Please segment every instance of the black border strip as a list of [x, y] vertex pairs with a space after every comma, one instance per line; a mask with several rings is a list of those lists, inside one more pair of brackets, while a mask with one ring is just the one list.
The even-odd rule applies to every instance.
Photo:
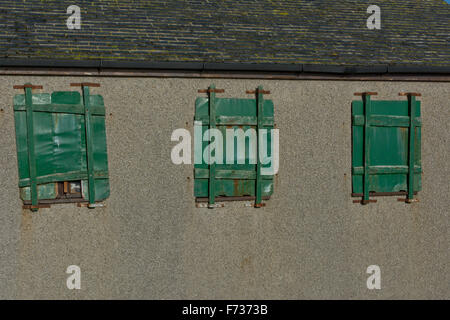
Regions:
[[[341, 293], [341, 299], [347, 298], [352, 300], [222, 300], [85, 300], [58, 300], [54, 301], [44, 300], [22, 301], [14, 300], [0, 301], [2, 311], [9, 308], [14, 313], [27, 315], [31, 307], [36, 314], [41, 310], [49, 315], [49, 309], [55, 314], [63, 314], [70, 310], [72, 317], [84, 318], [87, 311], [92, 315], [102, 317], [119, 314], [125, 310], [129, 316], [144, 314], [148, 314], [154, 318], [161, 314], [163, 319], [188, 319], [192, 320], [201, 319], [293, 319], [301, 317], [301, 315], [311, 313], [320, 316], [332, 318], [341, 315], [346, 318], [359, 318], [370, 309], [374, 317], [368, 318], [380, 318], [386, 313], [382, 306], [388, 306], [389, 313], [405, 317], [410, 313], [415, 315], [424, 313], [424, 318], [430, 314], [430, 310], [438, 311], [441, 307], [442, 311], [448, 310], [448, 300], [414, 300], [414, 295], [405, 293], [403, 299], [409, 298], [410, 300], [382, 300], [384, 295], [374, 291], [368, 290], [362, 294], [367, 300], [357, 300], [349, 294]], [[214, 316], [210, 313], [197, 314], [200, 307], [215, 309]], [[425, 298], [433, 298], [424, 293]]]
[[283, 64], [257, 63], [253, 64], [249, 63], [224, 63], [202, 62], [166, 62], [136, 61], [126, 61], [118, 60], [114, 61], [100, 60], [68, 60], [48, 59], [44, 60], [28, 59], [0, 59], [0, 67], [41, 68], [85, 68], [110, 69], [162, 70], [194, 71], [199, 72], [250, 72], [300, 74], [336, 74], [346, 75], [377, 74], [381, 75], [392, 74], [450, 74], [450, 65], [435, 66], [421, 65], [389, 65], [385, 64], [373, 65], [339, 65], [317, 64]]

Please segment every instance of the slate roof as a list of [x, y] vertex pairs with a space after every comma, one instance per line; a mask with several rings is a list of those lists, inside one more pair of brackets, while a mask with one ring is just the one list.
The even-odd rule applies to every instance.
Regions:
[[[69, 0], [0, 0], [0, 59], [8, 61], [15, 59], [59, 59], [75, 61], [95, 60], [110, 61], [163, 61], [228, 63], [305, 64], [361, 65], [400, 64], [412, 64], [432, 66], [450, 66], [450, 5], [443, 0], [378, 0], [374, 1], [354, 0], [178, 0], [163, 1], [159, 0]], [[369, 30], [366, 26], [368, 5], [377, 4], [381, 7], [382, 30]], [[81, 8], [82, 30], [68, 30], [66, 8], [74, 3]]]

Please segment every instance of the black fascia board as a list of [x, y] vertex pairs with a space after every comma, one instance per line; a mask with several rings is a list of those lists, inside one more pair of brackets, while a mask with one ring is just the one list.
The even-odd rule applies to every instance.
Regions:
[[19, 67], [42, 68], [87, 68], [110, 69], [130, 69], [153, 70], [172, 70], [205, 72], [219, 72], [224, 71], [237, 72], [298, 73], [335, 74], [450, 74], [450, 65], [437, 66], [417, 65], [419, 64], [391, 65], [384, 64], [372, 65], [337, 65], [315, 64], [302, 64], [252, 63], [226, 63], [204, 62], [170, 62], [166, 61], [156, 62], [149, 61], [103, 60], [71, 60], [45, 59], [14, 59], [4, 58], [0, 60], [0, 67]]
[[204, 65], [204, 71], [245, 71], [268, 72], [295, 72], [299, 73], [303, 71], [303, 64], [295, 64], [257, 63], [221, 63], [205, 62]]
[[341, 74], [380, 74], [387, 73], [388, 69], [388, 66], [384, 64], [376, 65], [365, 65], [367, 66], [359, 65], [352, 66], [344, 65], [335, 65], [313, 64], [304, 64], [303, 67], [303, 72], [308, 73], [318, 73]]
[[199, 71], [203, 70], [203, 62], [168, 62], [160, 61], [162, 62], [142, 61], [123, 61], [117, 60], [113, 61], [103, 60], [102, 59], [100, 68], [123, 69], [141, 69], [164, 70], [194, 70]]
[[51, 68], [55, 67], [60, 68], [99, 68], [101, 64], [101, 60], [70, 60], [48, 59], [7, 59], [3, 58], [5, 59], [0, 59], [0, 67], [30, 67], [37, 68], [35, 67], [47, 68]]
[[415, 74], [419, 73], [420, 74], [424, 73], [433, 74], [446, 74], [450, 73], [450, 65], [444, 66], [435, 66], [415, 65], [389, 65], [388, 68], [388, 73], [392, 73]]

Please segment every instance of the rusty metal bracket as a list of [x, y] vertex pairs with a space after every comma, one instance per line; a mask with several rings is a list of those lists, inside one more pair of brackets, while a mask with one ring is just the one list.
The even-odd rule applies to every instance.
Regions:
[[84, 207], [91, 208], [106, 207], [105, 204], [101, 203], [96, 203], [90, 204], [92, 203], [88, 203], [82, 202], [84, 203], [77, 203], [77, 207]]
[[223, 93], [226, 91], [223, 89], [219, 89], [211, 88], [211, 87], [207, 89], [200, 89], [199, 88], [198, 93]]
[[100, 84], [98, 83], [91, 83], [87, 82], [84, 82], [80, 83], [70, 83], [70, 86], [75, 87], [86, 87], [84, 86], [93, 87], [100, 87]]
[[376, 92], [358, 92], [353, 94], [356, 96], [361, 96], [370, 95], [368, 96], [374, 95], [378, 95], [378, 93]]
[[48, 204], [41, 204], [37, 205], [23, 205], [22, 208], [25, 209], [31, 209], [29, 210], [44, 208], [50, 208], [52, 207]]
[[218, 208], [226, 206], [222, 203], [216, 203], [212, 204], [199, 202], [197, 204], [196, 202], [196, 207], [199, 208]]
[[244, 207], [250, 207], [257, 208], [266, 207], [266, 203], [254, 204], [256, 203], [246, 203], [245, 202]]
[[415, 96], [420, 97], [421, 95], [420, 93], [408, 92], [401, 92], [400, 91], [399, 96]]
[[16, 89], [23, 89], [27, 88], [34, 89], [43, 89], [43, 86], [41, 85], [34, 85], [30, 84], [27, 84], [23, 85], [14, 85], [13, 88]]
[[353, 200], [353, 203], [359, 203], [363, 205], [365, 205], [371, 203], [377, 203], [377, 200], [373, 200], [372, 199], [368, 200]]
[[254, 206], [256, 208], [261, 208], [266, 206], [266, 203], [255, 203]]
[[415, 198], [414, 199], [402, 198], [401, 198], [396, 199], [400, 202], [410, 203], [414, 203], [419, 202], [419, 199]]
[[246, 90], [246, 94], [260, 94], [258, 93], [265, 94], [270, 94], [270, 91], [261, 89], [259, 88], [255, 89], [257, 90]]

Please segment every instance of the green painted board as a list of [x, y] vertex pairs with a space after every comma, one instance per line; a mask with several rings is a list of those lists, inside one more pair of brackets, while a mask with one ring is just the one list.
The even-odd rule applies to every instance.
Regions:
[[[369, 118], [368, 136], [369, 142], [368, 158], [369, 168], [369, 192], [381, 193], [400, 192], [408, 192], [409, 154], [409, 131], [410, 121], [408, 101], [384, 101], [370, 100], [371, 106]], [[363, 101], [352, 102], [352, 181], [353, 193], [362, 194], [364, 190], [364, 156], [365, 152], [364, 137], [364, 126], [365, 122]], [[421, 191], [421, 120], [420, 101], [416, 101], [414, 124], [414, 165], [414, 192]]]
[[[215, 197], [242, 197], [249, 196], [254, 197], [256, 193], [256, 181], [257, 167], [255, 162], [250, 162], [250, 153], [251, 147], [249, 138], [245, 138], [245, 147], [238, 149], [237, 139], [235, 139], [233, 157], [233, 164], [226, 164], [227, 154], [226, 146], [227, 142], [226, 129], [241, 130], [245, 133], [251, 128], [256, 130], [258, 123], [256, 99], [219, 98], [215, 98], [215, 128], [221, 132], [223, 137], [223, 164], [215, 164], [215, 171], [214, 183]], [[201, 157], [202, 162], [194, 165], [194, 195], [198, 198], [204, 198], [209, 196], [209, 166], [200, 155], [210, 143], [209, 141], [202, 141], [200, 149], [195, 143], [196, 158]], [[194, 140], [199, 141], [198, 135], [201, 131], [201, 137], [210, 128], [209, 109], [209, 98], [196, 98], [195, 111], [195, 122], [198, 127], [195, 131]], [[272, 100], [263, 100], [263, 108], [262, 127], [270, 133], [266, 135], [268, 154], [271, 155], [271, 140], [270, 129], [273, 129], [274, 121], [274, 108]], [[273, 175], [261, 175], [262, 196], [267, 197], [273, 194]], [[269, 164], [262, 164], [263, 169], [271, 166]]]
[[[85, 123], [83, 101], [81, 94], [75, 91], [64, 91], [60, 92], [32, 94], [33, 125], [36, 177], [38, 184], [38, 200], [56, 199], [56, 182], [82, 180], [82, 193], [85, 199], [88, 198], [86, 140]], [[109, 187], [105, 119], [105, 110], [103, 99], [100, 95], [91, 95], [89, 99], [92, 113], [93, 145], [93, 157], [95, 177], [95, 201], [101, 201], [109, 197]], [[30, 183], [30, 174], [28, 153], [26, 103], [24, 94], [19, 94], [14, 97], [14, 109], [19, 180], [20, 193], [22, 200], [31, 200]]]

